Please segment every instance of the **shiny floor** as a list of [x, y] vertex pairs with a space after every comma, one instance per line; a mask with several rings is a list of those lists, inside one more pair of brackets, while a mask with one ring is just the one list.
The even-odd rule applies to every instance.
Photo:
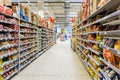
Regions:
[[51, 48], [45, 53], [34, 61], [19, 73], [19, 74], [12, 78], [12, 80], [92, 80], [88, 73], [85, 69], [82, 63], [77, 56], [71, 49], [70, 46], [70, 42], [68, 41], [62, 41], [58, 40], [56, 45], [55, 45]]

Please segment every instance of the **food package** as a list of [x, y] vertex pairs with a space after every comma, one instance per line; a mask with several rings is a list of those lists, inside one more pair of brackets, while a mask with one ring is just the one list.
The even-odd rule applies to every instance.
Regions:
[[0, 12], [4, 12], [4, 7], [0, 2]]
[[117, 40], [114, 46], [114, 49], [119, 50], [120, 50], [120, 40]]
[[3, 0], [3, 4], [7, 6], [11, 6], [12, 4], [10, 0]]
[[12, 15], [12, 9], [11, 9], [7, 7], [5, 7], [5, 11], [4, 9], [5, 14]]
[[3, 4], [3, 0], [0, 0], [0, 3]]

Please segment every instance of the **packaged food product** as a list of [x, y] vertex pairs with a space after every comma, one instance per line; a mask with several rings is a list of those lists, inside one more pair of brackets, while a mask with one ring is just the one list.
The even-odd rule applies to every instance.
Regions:
[[114, 65], [115, 65], [115, 61], [114, 54], [110, 51], [108, 51], [106, 57], [108, 62]]
[[0, 2], [0, 12], [4, 12], [4, 7]]
[[12, 9], [11, 9], [7, 7], [5, 7], [5, 12], [4, 10], [5, 14], [12, 15]]
[[119, 50], [120, 50], [120, 40], [117, 40], [114, 46], [114, 49]]

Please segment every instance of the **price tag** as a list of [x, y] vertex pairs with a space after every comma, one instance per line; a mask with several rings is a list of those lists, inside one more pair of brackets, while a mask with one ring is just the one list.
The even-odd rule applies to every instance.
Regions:
[[118, 51], [117, 54], [120, 54], [120, 51]]
[[3, 56], [6, 57], [10, 55], [6, 54]]
[[107, 48], [106, 46], [107, 50], [109, 50], [108, 46]]
[[107, 32], [104, 32], [104, 34], [107, 34]]

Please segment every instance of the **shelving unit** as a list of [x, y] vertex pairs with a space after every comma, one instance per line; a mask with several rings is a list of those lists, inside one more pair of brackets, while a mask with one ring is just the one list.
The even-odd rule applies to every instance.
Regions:
[[19, 65], [18, 55], [19, 51], [19, 38], [18, 33], [19, 35], [18, 31], [19, 33], [18, 21], [17, 19], [10, 16], [6, 15], [2, 13], [0, 13], [0, 16], [4, 17], [2, 18], [4, 19], [0, 20], [0, 46], [1, 44], [0, 49], [0, 78], [1, 80], [3, 79], [8, 80], [6, 79], [17, 73], [19, 69], [18, 65]]
[[[29, 63], [29, 61], [33, 60], [34, 58], [35, 53], [37, 53], [37, 48], [38, 50], [37, 45], [37, 37], [38, 35], [37, 34], [38, 30], [36, 26], [37, 25], [34, 25], [24, 21], [20, 21], [20, 38], [23, 38], [21, 39], [20, 40], [20, 69], [22, 69], [26, 66], [25, 65]], [[36, 36], [32, 38], [25, 38], [27, 37], [31, 37], [32, 36]]]
[[14, 76], [14, 75], [18, 73], [33, 61], [55, 44], [54, 35], [55, 37], [54, 30], [47, 28], [43, 26], [40, 26], [40, 24], [36, 24], [22, 19], [19, 17], [18, 18], [11, 15], [8, 15], [4, 13], [0, 13], [1, 18], [2, 17], [0, 21], [0, 80], [8, 80]]
[[[120, 41], [120, 30], [119, 32], [120, 26], [120, 19], [119, 14], [120, 16], [120, 10], [117, 10], [117, 7], [119, 7], [120, 1], [118, 0], [109, 0], [105, 5], [96, 11], [85, 19], [86, 20], [81, 21], [81, 23], [75, 23], [73, 26], [72, 31], [72, 35], [73, 33], [71, 44], [72, 44], [72, 48], [78, 55], [78, 56], [80, 59], [84, 64], [87, 70], [90, 74], [93, 79], [94, 80], [119, 80], [120, 78], [120, 48], [119, 50], [120, 45], [118, 44], [120, 44], [119, 39]], [[103, 15], [99, 18], [96, 18], [100, 15]], [[110, 8], [112, 8], [111, 12], [110, 9]], [[113, 74], [110, 73], [113, 72]], [[113, 7], [114, 5], [114, 9]]]

